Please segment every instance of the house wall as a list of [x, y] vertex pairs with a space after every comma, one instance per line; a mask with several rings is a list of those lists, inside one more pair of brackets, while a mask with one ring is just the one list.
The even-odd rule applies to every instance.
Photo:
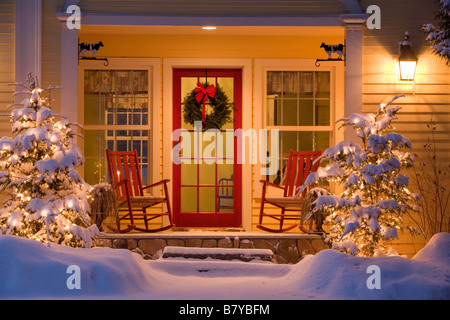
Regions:
[[[393, 96], [403, 93], [407, 96], [395, 102], [403, 108], [394, 129], [410, 139], [419, 158], [423, 157], [423, 145], [427, 142], [426, 126], [432, 115], [437, 122], [437, 149], [440, 156], [446, 160], [450, 159], [450, 147], [447, 142], [450, 137], [450, 112], [448, 107], [450, 102], [450, 69], [429, 51], [421, 28], [422, 24], [433, 22], [433, 17], [437, 7], [431, 1], [415, 0], [411, 1], [360, 1], [363, 12], [369, 5], [376, 4], [381, 8], [381, 30], [364, 28], [363, 45], [363, 112], [374, 112], [380, 103], [389, 101]], [[163, 57], [271, 58], [317, 58], [323, 53], [308, 40], [300, 40], [287, 36], [258, 37], [252, 36], [223, 36], [187, 37], [183, 35], [154, 35], [144, 36], [140, 35], [102, 35], [101, 40], [106, 43], [102, 56], [145, 56], [145, 52], [152, 52], [152, 56]], [[395, 66], [395, 61], [399, 54], [398, 42], [403, 39], [405, 30], [409, 31], [414, 49], [419, 60], [415, 84], [398, 82]], [[185, 14], [196, 10], [200, 14], [216, 14], [221, 4], [200, 8], [201, 2], [190, 3], [188, 7], [178, 6], [175, 11], [166, 1], [167, 6], [158, 6], [152, 1], [144, 3], [134, 1], [125, 11], [134, 13], [139, 12], [143, 14]], [[294, 9], [285, 2], [277, 3], [276, 11], [264, 11], [269, 7], [253, 4], [252, 13], [264, 14], [268, 12], [276, 14], [284, 14], [288, 11], [294, 14], [326, 13], [322, 9], [325, 5], [321, 3], [319, 8], [304, 9], [307, 1], [303, 1]], [[424, 245], [420, 236], [412, 240], [408, 232], [395, 243], [401, 253], [411, 255]], [[80, 6], [91, 12], [117, 13], [120, 7], [116, 2], [106, 8], [102, 7], [102, 1], [81, 1]], [[252, 204], [253, 209], [252, 224], [257, 224], [259, 201], [254, 198]], [[224, 14], [236, 13], [237, 7], [221, 1]], [[335, 13], [345, 13], [346, 9], [342, 7], [340, 2], [334, 1], [330, 8]], [[100, 35], [81, 33], [84, 40], [95, 42]], [[127, 41], [141, 44], [138, 49], [125, 45]], [[209, 49], [205, 53], [204, 46], [207, 41]], [[240, 13], [246, 13], [241, 6]], [[178, 44], [172, 48], [169, 43]], [[275, 44], [269, 48], [266, 43]], [[177, 47], [183, 47], [182, 53]], [[326, 38], [325, 42], [334, 40]]]
[[197, 35], [193, 36], [172, 34], [166, 35], [140, 34], [105, 34], [85, 33], [81, 29], [80, 34], [80, 42], [91, 43], [96, 43], [101, 40], [105, 45], [97, 55], [99, 57], [148, 57], [171, 58], [241, 58], [262, 59], [266, 58], [289, 59], [314, 59], [324, 56], [324, 52], [320, 45], [319, 41], [334, 43], [344, 40], [342, 36], [324, 36], [320, 38], [308, 36], [289, 36], [217, 35]]
[[[15, 101], [12, 95], [14, 91], [14, 86], [8, 86], [8, 83], [13, 83], [14, 81], [15, 56], [14, 39], [14, 0], [5, 0], [0, 3], [0, 114], [11, 112], [6, 107]], [[0, 137], [11, 135], [11, 129], [9, 121], [9, 117], [0, 116]]]
[[[383, 1], [360, 0], [363, 9], [370, 5], [375, 4], [381, 8], [381, 30], [364, 28], [363, 45], [363, 112], [375, 112], [380, 103], [389, 101], [393, 96], [403, 93], [405, 97], [397, 100], [394, 104], [402, 107], [394, 124], [395, 130], [410, 139], [413, 145], [413, 152], [416, 156], [416, 163], [423, 160], [425, 156], [423, 147], [429, 137], [427, 125], [432, 117], [436, 122], [437, 153], [440, 161], [449, 163], [450, 155], [450, 93], [450, 68], [446, 66], [444, 62], [432, 54], [427, 45], [424, 34], [420, 29], [423, 24], [434, 23], [433, 16], [439, 9], [436, 1], [424, 0], [398, 1], [381, 0]], [[398, 42], [403, 40], [405, 31], [409, 31], [413, 49], [419, 60], [415, 83], [407, 82], [400, 82], [397, 78], [395, 62], [399, 55], [399, 49]], [[411, 255], [424, 245], [422, 236], [417, 236], [413, 240], [407, 231], [396, 243], [396, 247], [400, 252]], [[413, 172], [409, 172], [410, 182], [413, 183]], [[411, 189], [415, 192], [415, 187], [411, 184]], [[407, 217], [406, 222], [412, 223]]]
[[[425, 23], [432, 23], [434, 12], [439, 9], [435, 1], [425, 0], [359, 0], [364, 13], [368, 5], [378, 5], [381, 9], [381, 30], [364, 28], [363, 45], [363, 112], [374, 112], [379, 103], [388, 101], [394, 95], [404, 93], [406, 97], [396, 101], [403, 107], [395, 124], [396, 130], [411, 139], [419, 160], [423, 155], [423, 145], [427, 142], [426, 125], [433, 114], [437, 124], [436, 136], [439, 156], [446, 161], [450, 159], [450, 147], [448, 143], [450, 136], [450, 69], [440, 60], [430, 53], [419, 26]], [[349, 12], [341, 1], [263, 1], [252, 0], [243, 2], [233, 1], [126, 1], [94, 0], [83, 0], [78, 3], [83, 13], [111, 13], [148, 15], [184, 15], [188, 14], [199, 15], [230, 14], [250, 15], [340, 14]], [[276, 58], [316, 58], [323, 53], [305, 37], [300, 40], [287, 36], [255, 37], [251, 36], [233, 37], [217, 37], [209, 36], [204, 39], [217, 46], [208, 50], [207, 55], [211, 57], [233, 57], [270, 58], [276, 54]], [[150, 51], [152, 57], [205, 57], [204, 43], [197, 38], [190, 38], [184, 35], [158, 36], [101, 34], [101, 40], [108, 44], [102, 49], [102, 55], [107, 56], [147, 57]], [[42, 86], [45, 87], [49, 84], [59, 84], [61, 77], [61, 25], [54, 15], [62, 8], [63, 0], [44, 0], [42, 4]], [[12, 93], [14, 89], [6, 84], [14, 81], [14, 0], [3, 0], [0, 4], [0, 113], [7, 112], [6, 105], [13, 102]], [[409, 31], [414, 49], [419, 60], [415, 84], [401, 83], [397, 80], [394, 63], [398, 55], [398, 42], [402, 40], [405, 30]], [[408, 236], [402, 236], [397, 245], [402, 253], [411, 254], [423, 245], [419, 242], [414, 243]], [[0, 136], [10, 134], [9, 118], [0, 117]], [[80, 32], [83, 41], [96, 41], [100, 35], [84, 33], [83, 26]], [[184, 48], [183, 53], [167, 44], [179, 42]], [[268, 48], [260, 45], [268, 40], [279, 47]], [[54, 96], [56, 105], [55, 111], [59, 111], [59, 96]], [[254, 214], [258, 207], [258, 201], [253, 200]], [[126, 41], [134, 43], [134, 48], [124, 45]], [[322, 38], [330, 42], [334, 39]]]
[[[432, 117], [437, 121], [438, 151], [443, 158], [450, 159], [450, 146], [448, 142], [450, 135], [450, 68], [446, 66], [444, 62], [432, 54], [427, 45], [424, 34], [420, 29], [423, 24], [434, 22], [433, 17], [438, 8], [436, 2], [419, 0], [405, 1], [377, 1], [363, 0], [361, 6], [366, 7], [371, 4], [377, 4], [381, 10], [381, 30], [375, 30], [364, 29], [363, 98], [363, 112], [371, 112], [375, 111], [379, 103], [388, 101], [396, 94], [404, 93], [406, 97], [395, 102], [403, 108], [399, 114], [399, 120], [395, 122], [396, 131], [406, 135], [414, 144], [414, 152], [422, 157], [423, 151], [422, 145], [427, 141], [424, 132], [428, 130], [426, 126]], [[399, 49], [398, 42], [403, 40], [405, 30], [409, 32], [413, 49], [419, 59], [415, 84], [409, 82], [403, 83], [398, 80], [395, 67], [395, 61], [399, 55]]]

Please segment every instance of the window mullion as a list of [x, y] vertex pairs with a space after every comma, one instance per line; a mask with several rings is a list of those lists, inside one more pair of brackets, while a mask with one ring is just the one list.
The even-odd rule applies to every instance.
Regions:
[[[150, 72], [146, 70], [136, 71], [126, 68], [118, 69], [84, 70], [85, 82], [85, 88], [89, 88], [84, 94], [86, 103], [83, 108], [92, 110], [88, 117], [84, 111], [84, 123], [83, 128], [88, 138], [84, 145], [90, 145], [86, 154], [85, 172], [90, 172], [91, 179], [97, 179], [98, 174], [92, 176], [92, 170], [95, 159], [99, 158], [105, 161], [104, 154], [104, 147], [116, 150], [128, 150], [137, 149], [140, 157], [146, 162], [140, 161], [144, 180], [147, 180], [148, 172], [152, 171], [148, 168], [149, 158], [149, 143], [151, 127], [151, 121], [143, 121], [144, 116], [149, 118], [150, 92], [151, 83]], [[103, 180], [107, 177], [99, 177]], [[91, 183], [99, 182], [91, 180]]]

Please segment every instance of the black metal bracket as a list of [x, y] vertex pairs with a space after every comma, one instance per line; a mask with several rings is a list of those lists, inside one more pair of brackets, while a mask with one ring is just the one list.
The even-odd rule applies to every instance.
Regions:
[[316, 59], [315, 64], [316, 67], [318, 67], [320, 66], [320, 62], [325, 61], [343, 61], [345, 67], [345, 63], [346, 59], [345, 60], [346, 54], [346, 40], [344, 40], [343, 51], [343, 57], [339, 58], [331, 59], [333, 58], [325, 59]]
[[320, 63], [318, 62], [325, 61], [341, 61], [345, 62], [345, 59], [341, 59], [343, 58], [339, 59], [316, 59], [315, 66], [318, 67], [320, 66]]
[[104, 66], [108, 66], [109, 64], [108, 58], [104, 58], [88, 57], [80, 57], [79, 60], [96, 60], [105, 61], [104, 64]]
[[[105, 61], [104, 64], [104, 66], [108, 66], [109, 64], [108, 58], [98, 58], [94, 56], [90, 57], [82, 56], [80, 56], [80, 52], [81, 52], [79, 37], [78, 40], [78, 63], [80, 59], [81, 60], [94, 60]], [[103, 46], [103, 43], [100, 41], [101, 46]], [[97, 50], [99, 49], [98, 47]]]

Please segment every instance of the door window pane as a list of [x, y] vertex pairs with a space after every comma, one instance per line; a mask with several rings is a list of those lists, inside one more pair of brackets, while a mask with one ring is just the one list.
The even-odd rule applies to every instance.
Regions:
[[[181, 165], [180, 169], [181, 179], [181, 196], [180, 209], [182, 213], [188, 212], [201, 214], [206, 213], [233, 212], [233, 174], [234, 168], [233, 164], [226, 164], [228, 157], [234, 160], [234, 136], [226, 135], [226, 129], [234, 129], [234, 122], [228, 123], [214, 133], [210, 132], [196, 131], [193, 125], [185, 122], [182, 115], [181, 122], [181, 128], [186, 130], [182, 133], [181, 144]], [[204, 85], [206, 83], [214, 85], [221, 88], [228, 98], [228, 104], [234, 103], [234, 77], [200, 77], [181, 77], [181, 107], [183, 111], [185, 98], [191, 94], [199, 82]], [[212, 111], [212, 107], [206, 102], [206, 116]], [[223, 184], [230, 186], [222, 188]], [[234, 112], [230, 115], [234, 119]]]

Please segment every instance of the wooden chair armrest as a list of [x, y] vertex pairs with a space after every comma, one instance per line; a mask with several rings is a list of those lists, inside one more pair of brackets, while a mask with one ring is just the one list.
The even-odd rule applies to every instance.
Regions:
[[114, 187], [119, 187], [128, 182], [128, 179], [123, 179], [121, 180], [117, 183], [113, 184]]
[[261, 180], [259, 181], [265, 185], [263, 186], [264, 188], [266, 184], [267, 185], [273, 187], [280, 188], [278, 189], [283, 189], [283, 190], [285, 189], [284, 186], [280, 186], [266, 180]]
[[126, 197], [129, 198], [131, 194], [131, 190], [130, 192], [131, 186], [130, 181], [127, 179], [123, 179], [116, 183], [114, 183], [112, 184], [112, 188], [115, 189], [116, 194], [120, 194], [121, 193], [117, 190], [119, 189], [123, 186], [121, 185], [125, 185], [125, 189]]
[[142, 188], [143, 190], [147, 189], [164, 184], [171, 181], [169, 180], [171, 179], [164, 179], [162, 180], [157, 182], [146, 186]]

